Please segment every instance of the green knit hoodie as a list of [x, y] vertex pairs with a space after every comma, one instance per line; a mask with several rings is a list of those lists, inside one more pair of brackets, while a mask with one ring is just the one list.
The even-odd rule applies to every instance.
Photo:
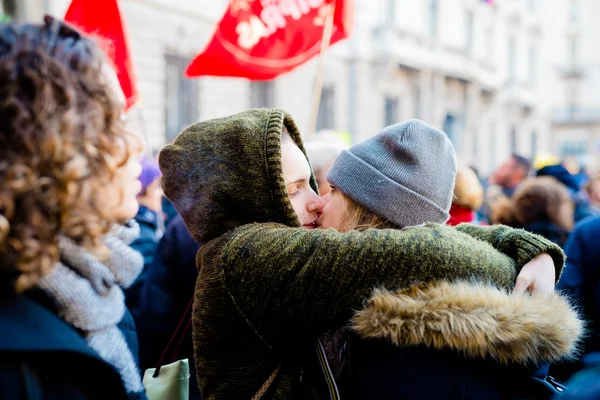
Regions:
[[[476, 279], [510, 288], [521, 266], [545, 251], [554, 257], [558, 277], [565, 258], [559, 247], [540, 237], [501, 226], [485, 228], [465, 225], [456, 229], [437, 225], [429, 225], [401, 230], [370, 230], [359, 232], [339, 233], [333, 230], [302, 230], [286, 193], [281, 166], [281, 133], [284, 125], [298, 146], [303, 149], [298, 129], [290, 116], [280, 110], [256, 109], [229, 117], [198, 123], [184, 130], [175, 141], [160, 153], [165, 192], [181, 214], [192, 235], [204, 244], [197, 257], [199, 271], [193, 313], [193, 336], [199, 384], [206, 399], [250, 399], [279, 366], [279, 372], [262, 399], [326, 399], [328, 394], [314, 348], [316, 336], [347, 321], [376, 287], [403, 288], [417, 282], [445, 279]], [[316, 191], [314, 177], [310, 183]]]

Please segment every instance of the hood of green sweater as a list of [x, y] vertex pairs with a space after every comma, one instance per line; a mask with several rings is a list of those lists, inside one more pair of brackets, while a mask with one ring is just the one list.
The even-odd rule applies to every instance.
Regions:
[[[171, 145], [166, 146], [160, 153], [159, 162], [163, 177], [163, 187], [166, 195], [173, 203], [185, 222], [192, 236], [200, 242], [207, 242], [238, 226], [255, 222], [275, 222], [298, 228], [300, 224], [289, 200], [284, 183], [281, 162], [281, 134], [284, 126], [300, 149], [304, 152], [299, 130], [290, 115], [279, 109], [252, 109], [235, 115], [206, 121], [192, 125], [184, 130]], [[314, 175], [311, 179], [311, 186], [317, 191]]]

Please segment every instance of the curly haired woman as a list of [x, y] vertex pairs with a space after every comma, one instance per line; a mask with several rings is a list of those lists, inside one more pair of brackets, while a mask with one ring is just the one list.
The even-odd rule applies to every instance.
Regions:
[[123, 327], [132, 321], [125, 306], [122, 289], [134, 281], [143, 266], [142, 257], [128, 247], [140, 228], [128, 221], [137, 213], [140, 169], [139, 156], [143, 148], [142, 139], [126, 130], [123, 120], [123, 102], [116, 88], [116, 77], [96, 44], [57, 20], [47, 17], [43, 25], [13, 24], [0, 26], [0, 325], [0, 383], [4, 399], [38, 398], [83, 399], [144, 399], [145, 395], [136, 362], [135, 335], [128, 335]]

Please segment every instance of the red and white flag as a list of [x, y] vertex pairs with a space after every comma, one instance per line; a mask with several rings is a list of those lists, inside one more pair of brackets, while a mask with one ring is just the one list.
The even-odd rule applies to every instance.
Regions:
[[65, 16], [65, 20], [88, 34], [100, 37], [106, 42], [107, 46], [103, 46], [111, 60], [116, 71], [121, 87], [126, 98], [126, 108], [130, 107], [137, 101], [139, 96], [125, 27], [118, 7], [117, 0], [73, 0], [70, 5]]
[[350, 36], [352, 26], [353, 14], [353, 0], [232, 0], [207, 47], [191, 62], [186, 71], [188, 77], [205, 76], [243, 77], [253, 80], [268, 80], [290, 71], [319, 54], [326, 21], [333, 14], [333, 25], [330, 45]]

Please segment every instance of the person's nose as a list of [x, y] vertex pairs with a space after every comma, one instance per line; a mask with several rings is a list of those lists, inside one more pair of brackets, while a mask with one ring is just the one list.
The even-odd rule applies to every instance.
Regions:
[[308, 204], [307, 210], [310, 212], [314, 212], [321, 213], [325, 205], [323, 199], [322, 199], [313, 191], [311, 191], [310, 198]]

